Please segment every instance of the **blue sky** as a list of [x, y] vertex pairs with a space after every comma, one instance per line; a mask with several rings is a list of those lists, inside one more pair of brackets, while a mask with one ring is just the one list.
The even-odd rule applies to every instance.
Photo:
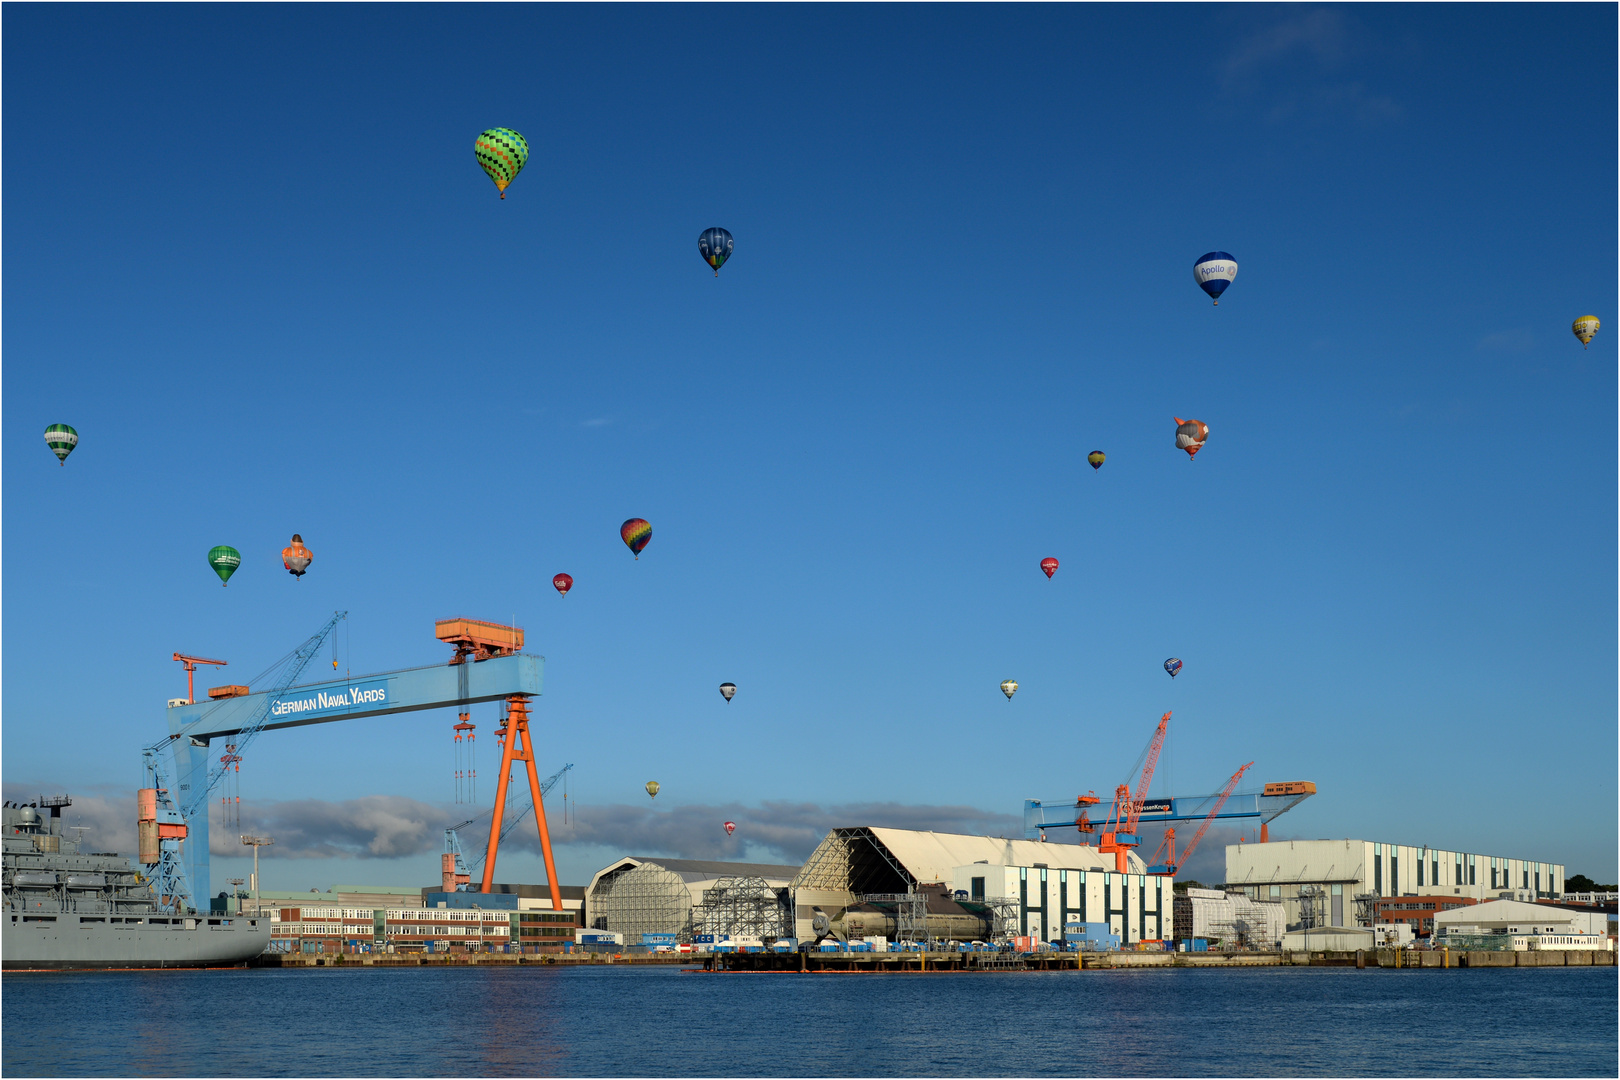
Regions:
[[[437, 662], [436, 617], [516, 618], [547, 669], [536, 713], [542, 775], [571, 760], [579, 826], [557, 826], [563, 878], [576, 882], [622, 851], [792, 859], [827, 821], [1010, 830], [1025, 798], [1061, 799], [1120, 782], [1163, 710], [1176, 710], [1155, 793], [1208, 793], [1249, 759], [1253, 781], [1314, 779], [1320, 791], [1273, 835], [1354, 837], [1543, 859], [1613, 881], [1616, 867], [1615, 65], [1611, 6], [654, 7], [8, 6], [5, 11], [4, 778], [8, 795], [70, 789], [108, 830], [130, 829], [141, 747], [164, 733], [163, 701], [184, 691], [174, 649], [231, 659], [220, 681], [255, 673], [345, 608], [337, 657], [356, 674]], [[267, 888], [432, 881], [452, 793], [451, 711], [266, 734], [243, 764], [244, 815], [308, 839], [265, 864]], [[472, 158], [473, 137], [497, 124], [524, 132], [532, 155], [503, 202]], [[1214, 248], [1235, 254], [1242, 271], [1218, 309], [1192, 283], [1194, 258]], [[732, 231], [737, 252], [716, 280], [695, 252], [708, 225]], [[1173, 447], [1173, 416], [1204, 419], [1212, 435], [1195, 462]], [[53, 421], [75, 425], [82, 445], [60, 469], [39, 435]], [[280, 571], [278, 551], [297, 530], [316, 555], [302, 582]], [[227, 590], [203, 562], [223, 542], [246, 558]], [[639, 562], [616, 536], [631, 515], [655, 529]], [[497, 877], [537, 879], [538, 859], [515, 849]], [[1568, 329], [1584, 313], [1607, 324], [1585, 352]]]

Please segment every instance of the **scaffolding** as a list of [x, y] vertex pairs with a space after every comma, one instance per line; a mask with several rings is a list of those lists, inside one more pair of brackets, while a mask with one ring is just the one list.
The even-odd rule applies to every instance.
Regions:
[[895, 913], [897, 940], [908, 942], [928, 942], [928, 912], [926, 895], [913, 889], [905, 893], [879, 893], [863, 894], [857, 897], [857, 902], [883, 905], [892, 907]]
[[727, 877], [718, 879], [702, 893], [702, 900], [691, 908], [692, 932], [715, 935], [712, 940], [751, 938], [770, 944], [777, 938], [793, 936], [790, 920], [791, 912], [781, 892], [761, 877]]
[[693, 905], [689, 887], [681, 875], [649, 861], [599, 880], [592, 892], [590, 908], [595, 928], [624, 933], [631, 935], [645, 933], [676, 934], [678, 942], [691, 942]]
[[1328, 925], [1328, 899], [1326, 890], [1316, 885], [1305, 885], [1300, 887], [1298, 894], [1300, 919], [1299, 929], [1306, 930], [1319, 928]]

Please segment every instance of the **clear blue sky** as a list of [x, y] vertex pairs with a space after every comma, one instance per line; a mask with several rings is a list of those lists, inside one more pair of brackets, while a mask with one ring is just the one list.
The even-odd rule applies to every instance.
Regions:
[[[743, 824], [729, 854], [803, 857], [761, 841], [786, 818], [887, 813], [940, 827], [1118, 783], [1164, 709], [1176, 710], [1156, 792], [1205, 793], [1253, 758], [1252, 780], [1314, 779], [1321, 793], [1278, 825], [1281, 835], [1356, 837], [1544, 859], [1614, 881], [1616, 865], [1616, 12], [1612, 6], [636, 7], [6, 6], [4, 24], [4, 776], [8, 793], [99, 790], [121, 817], [183, 677], [172, 650], [222, 657], [245, 679], [346, 608], [337, 655], [356, 674], [440, 661], [432, 621], [454, 614], [519, 622], [546, 663], [541, 773], [572, 760], [580, 819], [625, 823], [564, 846], [565, 880], [626, 849], [710, 855], [722, 816]], [[243, 767], [244, 802], [287, 828], [299, 807], [342, 820], [337, 846], [267, 866], [266, 885], [431, 880], [452, 786], [450, 711], [267, 734]], [[473, 160], [473, 137], [490, 125], [521, 130], [533, 153], [503, 202]], [[1193, 260], [1211, 248], [1233, 252], [1242, 271], [1218, 309], [1192, 283]], [[433, 807], [395, 849], [353, 819], [383, 805]], [[737, 251], [716, 280], [695, 242], [711, 224], [733, 232]], [[1212, 435], [1195, 462], [1173, 446], [1173, 416], [1204, 419]], [[278, 551], [297, 530], [317, 556], [302, 582], [280, 570]], [[83, 442], [62, 469], [40, 439], [48, 423], [72, 423]], [[651, 520], [654, 539], [636, 562], [616, 534], [631, 515]], [[222, 542], [246, 558], [226, 590], [203, 561]], [[1606, 324], [1587, 352], [1568, 329], [1584, 313]]]

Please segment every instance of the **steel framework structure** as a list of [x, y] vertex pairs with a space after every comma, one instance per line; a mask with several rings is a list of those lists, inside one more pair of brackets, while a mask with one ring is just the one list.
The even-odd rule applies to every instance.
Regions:
[[602, 924], [597, 928], [626, 933], [675, 933], [679, 942], [691, 942], [693, 905], [690, 890], [681, 875], [649, 861], [599, 881], [590, 898], [590, 907], [593, 918]]
[[791, 910], [777, 890], [764, 879], [757, 877], [729, 877], [720, 879], [703, 891], [701, 903], [693, 905], [691, 915], [693, 932], [715, 935], [714, 941], [721, 941], [721, 936], [758, 938], [767, 943], [772, 939], [792, 936]]

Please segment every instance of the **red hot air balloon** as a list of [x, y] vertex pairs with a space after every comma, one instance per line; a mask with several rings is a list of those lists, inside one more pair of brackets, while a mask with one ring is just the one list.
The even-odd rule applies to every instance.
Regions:
[[736, 829], [736, 823], [732, 821], [725, 821], [723, 827], [728, 836], [732, 835]]
[[568, 573], [557, 573], [552, 580], [553, 587], [564, 597], [573, 586], [573, 579]]
[[1052, 557], [1048, 557], [1041, 560], [1040, 567], [1047, 577], [1051, 579], [1059, 567], [1059, 560]]
[[621, 539], [639, 560], [639, 553], [644, 550], [650, 540], [652, 530], [649, 522], [639, 518], [631, 518], [623, 523], [621, 527]]

